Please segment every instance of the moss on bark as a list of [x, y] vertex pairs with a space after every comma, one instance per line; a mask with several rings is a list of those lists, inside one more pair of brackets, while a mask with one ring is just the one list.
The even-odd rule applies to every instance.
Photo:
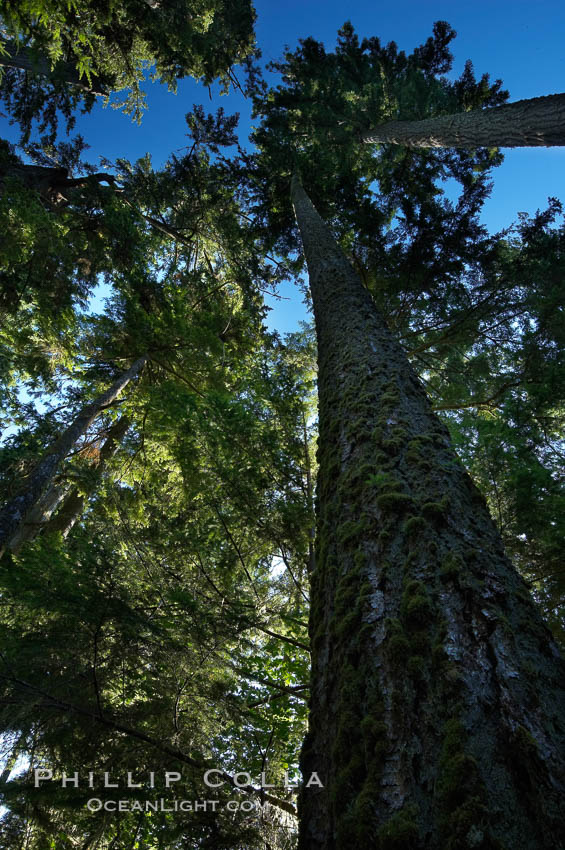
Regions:
[[[312, 668], [310, 732], [300, 760], [305, 775], [316, 769], [326, 788], [301, 793], [300, 850], [340, 850], [356, 846], [436, 850], [474, 848], [557, 850], [563, 822], [565, 676], [549, 633], [506, 555], [483, 501], [451, 448], [446, 428], [437, 419], [405, 356], [299, 186], [295, 185], [294, 200], [308, 263], [318, 336], [320, 425], [316, 569], [312, 574], [311, 601]], [[512, 754], [520, 748], [522, 764]]]

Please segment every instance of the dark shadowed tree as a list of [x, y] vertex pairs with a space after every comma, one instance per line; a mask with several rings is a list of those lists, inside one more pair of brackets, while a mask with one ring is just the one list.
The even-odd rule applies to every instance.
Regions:
[[[291, 194], [307, 261], [318, 338], [319, 414], [316, 567], [312, 575], [310, 628], [312, 659], [310, 730], [301, 755], [303, 774], [319, 768], [327, 787], [302, 791], [300, 848], [334, 850], [353, 846], [449, 848], [552, 848], [562, 840], [564, 769], [563, 667], [555, 644], [524, 582], [504, 553], [502, 542], [484, 502], [453, 451], [447, 430], [434, 414], [425, 392], [374, 302], [388, 304], [399, 328], [426, 339], [418, 320], [441, 325], [451, 299], [471, 289], [465, 275], [466, 260], [487, 270], [493, 254], [475, 220], [486, 191], [485, 170], [500, 159], [486, 150], [414, 154], [403, 148], [364, 153], [356, 128], [356, 110], [380, 109], [383, 117], [485, 106], [497, 107], [505, 95], [485, 78], [476, 84], [469, 65], [455, 84], [435, 75], [449, 69], [449, 27], [436, 25], [434, 39], [408, 57], [372, 38], [360, 44], [349, 26], [342, 30], [335, 55], [310, 39], [278, 66], [284, 85], [257, 94], [256, 111], [264, 120], [255, 137], [261, 149], [250, 186], [257, 185], [265, 167], [271, 180], [254, 201], [265, 220], [267, 236], [283, 251], [295, 247], [293, 222], [282, 195], [296, 164], [332, 229], [324, 225], [295, 175]], [[449, 175], [460, 181], [461, 195], [455, 208], [442, 200], [436, 182]], [[439, 352], [454, 376], [457, 361], [433, 344], [433, 331], [427, 342], [432, 364]], [[393, 217], [402, 217], [396, 245], [389, 236]], [[465, 343], [452, 313], [452, 344]], [[409, 319], [410, 307], [423, 312]], [[337, 232], [348, 258], [336, 244]]]
[[304, 848], [346, 848], [357, 842], [385, 848], [409, 844], [414, 847], [554, 847], [559, 845], [563, 820], [564, 672], [556, 647], [524, 583], [507, 558], [485, 504], [451, 448], [447, 430], [434, 415], [424, 391], [357, 276], [294, 177], [292, 197], [304, 244], [316, 320], [319, 355], [320, 433], [316, 569], [312, 577], [311, 639], [312, 667], [310, 730], [302, 753], [303, 774], [319, 769], [327, 782], [325, 790], [303, 790], [300, 846]]
[[[19, 430], [0, 452], [0, 471], [10, 493], [51, 443], [55, 422], [70, 424], [110, 367], [149, 352], [143, 376], [116, 413], [101, 414], [40, 498], [41, 527], [1, 560], [1, 714], [13, 757], [27, 753], [34, 766], [125, 771], [133, 751], [144, 766], [180, 764], [194, 796], [204, 765], [221, 766], [227, 779], [243, 762], [253, 773], [293, 766], [305, 715], [305, 611], [309, 602], [312, 661], [310, 729], [302, 749], [302, 773], [319, 772], [325, 786], [302, 789], [301, 850], [348, 850], [353, 846], [393, 850], [549, 850], [563, 845], [563, 669], [553, 640], [523, 579], [504, 553], [500, 529], [520, 567], [551, 568], [559, 535], [560, 480], [556, 472], [565, 384], [561, 363], [563, 238], [554, 226], [558, 203], [512, 232], [489, 238], [477, 219], [489, 189], [488, 169], [502, 160], [496, 148], [412, 150], [400, 145], [368, 146], [359, 134], [368, 124], [497, 111], [507, 97], [499, 81], [476, 80], [469, 63], [460, 79], [449, 82], [451, 27], [439, 22], [431, 39], [408, 56], [373, 37], [360, 43], [349, 24], [341, 30], [335, 54], [309, 38], [277, 65], [283, 84], [271, 91], [252, 73], [249, 83], [262, 124], [254, 134], [257, 151], [227, 162], [219, 146], [234, 143], [233, 120], [196, 109], [189, 119], [194, 147], [158, 173], [148, 160], [118, 163], [108, 184], [47, 167], [26, 166], [7, 150], [3, 195], [17, 200], [17, 216], [2, 212], [19, 240], [5, 252], [22, 297], [6, 300], [7, 340], [16, 342], [3, 387]], [[294, 837], [258, 823], [218, 817], [110, 819], [84, 810], [87, 789], [34, 788], [26, 775], [0, 786], [11, 812], [0, 828], [20, 842], [28, 818], [33, 848], [55, 840], [220, 848], [287, 847]], [[302, 268], [301, 246], [306, 256], [318, 339], [319, 401], [318, 470], [309, 455], [311, 348], [303, 337], [282, 342], [263, 331], [260, 291]], [[80, 317], [77, 305], [94, 280], [71, 279], [58, 361], [56, 308], [35, 269], [50, 251], [28, 235], [55, 234], [67, 270], [88, 257], [112, 279], [113, 297], [100, 316]], [[25, 359], [17, 326], [39, 327], [40, 301], [50, 319], [48, 353]], [[34, 393], [56, 386], [47, 414], [17, 396], [9, 383], [24, 377]], [[433, 407], [442, 415], [495, 510], [498, 531]], [[312, 546], [312, 478], [317, 471], [317, 532]], [[118, 447], [106, 442], [125, 417], [131, 424]], [[457, 201], [447, 201], [441, 187], [451, 177], [460, 186]], [[553, 588], [543, 579], [537, 599], [554, 604]], [[289, 796], [279, 788], [273, 804], [292, 814]], [[61, 493], [70, 497], [73, 523], [65, 537], [67, 514]]]

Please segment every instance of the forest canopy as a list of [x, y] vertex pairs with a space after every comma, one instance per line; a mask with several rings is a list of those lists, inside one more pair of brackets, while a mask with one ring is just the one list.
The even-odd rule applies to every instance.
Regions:
[[[418, 848], [515, 847], [520, 832], [527, 848], [559, 848], [558, 752], [563, 733], [557, 718], [556, 656], [565, 643], [563, 600], [565, 357], [565, 223], [559, 198], [492, 234], [480, 219], [503, 156], [501, 145], [441, 142], [418, 148], [396, 140], [371, 142], [378, 127], [471, 114], [511, 123], [508, 91], [467, 62], [459, 77], [452, 72], [454, 28], [442, 20], [411, 54], [343, 25], [332, 48], [308, 36], [272, 63], [261, 62], [250, 2], [103, 2], [0, 2], [0, 98], [19, 135], [0, 140], [0, 679], [2, 838], [5, 847], [162, 848]], [[202, 83], [202, 100], [186, 116], [187, 145], [156, 168], [150, 157], [97, 162], [73, 127], [80, 112], [114, 96], [134, 119], [142, 118], [144, 76], [172, 87], [188, 75]], [[526, 130], [512, 123], [510, 144], [529, 144], [535, 120], [537, 144], [563, 144], [563, 104], [543, 99]], [[269, 307], [291, 281], [316, 316], [285, 336], [268, 327]], [[228, 108], [209, 111], [207, 87], [216, 80], [246, 95], [255, 124], [248, 139]], [[217, 805], [182, 811], [146, 810], [145, 799], [172, 798], [166, 772], [180, 772], [184, 800], [218, 799]], [[397, 742], [410, 757], [404, 798], [386, 795], [386, 768]], [[91, 807], [90, 799], [117, 796], [88, 782], [88, 775], [119, 777], [123, 812]], [[486, 776], [492, 737], [495, 766], [511, 778], [494, 805]], [[320, 815], [304, 783], [318, 773], [326, 808]], [[487, 717], [482, 740], [475, 682], [480, 672]], [[212, 792], [202, 782], [206, 770], [217, 770], [223, 784]], [[512, 824], [512, 805], [526, 813]]]

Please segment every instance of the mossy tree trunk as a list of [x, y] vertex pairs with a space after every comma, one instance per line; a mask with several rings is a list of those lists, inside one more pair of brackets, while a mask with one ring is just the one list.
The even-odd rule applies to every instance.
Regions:
[[449, 147], [474, 148], [482, 146], [491, 147], [565, 146], [565, 93], [557, 94], [522, 100], [488, 109], [470, 111], [416, 121], [391, 121], [366, 131], [362, 135], [362, 140], [369, 143], [390, 143], [413, 147]]
[[72, 449], [77, 441], [87, 430], [101, 412], [114, 402], [130, 381], [140, 374], [147, 360], [145, 355], [135, 361], [129, 369], [122, 373], [107, 391], [83, 407], [75, 419], [46, 452], [43, 457], [28, 477], [20, 492], [10, 500], [0, 512], [0, 554], [19, 534], [20, 527], [26, 523], [28, 517], [33, 516], [34, 522], [42, 524], [48, 517], [37, 517], [35, 509], [52, 486], [60, 465]]
[[319, 462], [316, 557], [311, 586], [312, 671], [310, 729], [301, 754], [303, 775], [317, 771], [325, 787], [302, 790], [300, 850], [349, 850], [353, 848], [470, 848], [520, 850], [561, 847], [564, 812], [564, 665], [525, 585], [507, 558], [484, 501], [452, 449], [447, 430], [436, 416], [404, 353], [295, 177], [292, 184], [292, 197], [308, 265], [318, 339], [319, 363]]

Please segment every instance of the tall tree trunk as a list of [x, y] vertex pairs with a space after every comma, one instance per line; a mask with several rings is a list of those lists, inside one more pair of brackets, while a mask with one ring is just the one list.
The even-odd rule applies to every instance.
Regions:
[[[26, 542], [30, 542], [42, 531], [50, 532], [59, 531], [66, 537], [84, 510], [85, 496], [76, 486], [70, 487], [63, 485], [52, 485], [26, 517], [10, 540], [7, 548], [16, 554]], [[120, 417], [108, 430], [106, 439], [95, 462], [96, 476], [91, 482], [92, 490], [101, 476], [107, 462], [116, 452], [120, 443], [131, 423], [127, 417]]]
[[475, 148], [480, 146], [495, 147], [565, 146], [565, 93], [546, 96], [523, 100], [483, 110], [476, 110], [417, 121], [392, 121], [363, 132], [361, 136], [362, 141], [369, 143], [389, 143], [415, 147], [450, 147]]
[[[306, 492], [307, 502], [311, 517], [314, 518], [314, 494], [312, 480], [312, 473], [308, 440], [308, 432], [305, 412], [303, 408], [302, 413], [303, 438], [306, 473]], [[315, 567], [315, 539], [316, 531], [314, 522], [308, 531], [309, 540], [308, 541], [308, 569], [310, 573]]]
[[43, 525], [47, 522], [65, 497], [68, 487], [62, 484], [57, 484], [53, 483], [45, 492], [28, 513], [23, 521], [18, 527], [8, 544], [8, 548], [13, 552], [18, 552], [24, 544], [35, 538]]
[[58, 61], [52, 68], [51, 61], [46, 57], [28, 48], [10, 41], [1, 43], [7, 54], [0, 54], [0, 66], [9, 67], [46, 77], [51, 80], [63, 82], [98, 96], [105, 96], [109, 93], [103, 90], [100, 85], [94, 88], [89, 84], [86, 77], [81, 78], [75, 65], [71, 62]]
[[60, 464], [72, 449], [76, 442], [87, 430], [99, 414], [113, 402], [132, 379], [140, 373], [148, 357], [144, 356], [135, 361], [133, 365], [117, 379], [108, 390], [83, 408], [73, 422], [60, 436], [50, 449], [46, 453], [35, 469], [29, 476], [22, 491], [9, 502], [0, 512], [0, 555], [21, 525], [51, 485]]
[[[85, 494], [80, 492], [75, 486], [67, 495], [58, 511], [50, 520], [45, 527], [45, 532], [60, 531], [66, 537], [83, 512], [86, 498]], [[96, 480], [92, 482], [92, 490], [102, 474], [107, 463], [116, 452], [131, 423], [127, 417], [122, 417], [109, 428], [107, 437], [100, 451], [100, 455], [96, 465]]]
[[565, 817], [565, 668], [525, 584], [507, 558], [484, 501], [452, 449], [446, 427], [434, 415], [425, 392], [368, 294], [295, 177], [292, 183], [292, 197], [307, 260], [317, 330], [319, 366], [319, 460], [316, 561], [311, 590], [312, 667], [310, 728], [301, 755], [303, 776], [317, 771], [325, 787], [302, 790], [299, 850], [343, 850], [370, 848], [552, 850], [561, 847]]

